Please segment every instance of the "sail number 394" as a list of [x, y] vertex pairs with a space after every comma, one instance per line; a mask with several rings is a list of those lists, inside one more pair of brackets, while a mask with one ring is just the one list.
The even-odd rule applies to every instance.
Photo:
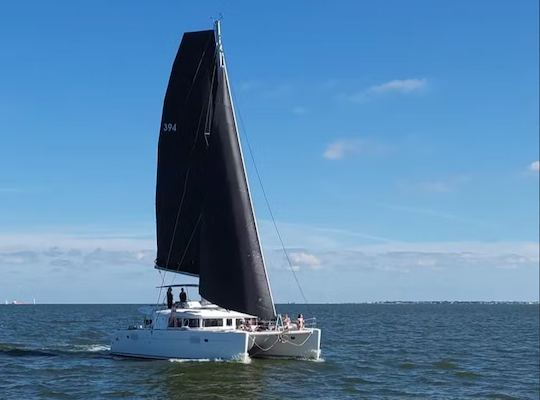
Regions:
[[172, 133], [176, 132], [177, 128], [176, 123], [172, 124], [173, 123], [163, 123], [162, 126], [162, 132], [167, 133]]

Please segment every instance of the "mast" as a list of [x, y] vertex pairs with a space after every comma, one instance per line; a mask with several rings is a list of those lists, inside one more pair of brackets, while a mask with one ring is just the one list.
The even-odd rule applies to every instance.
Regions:
[[250, 187], [240, 138], [236, 114], [233, 100], [231, 90], [222, 42], [220, 18], [214, 22], [216, 41], [216, 45], [219, 57], [219, 67], [223, 69], [226, 81], [229, 100], [231, 105], [234, 125], [236, 133], [239, 150], [242, 162], [243, 173], [247, 188], [248, 196], [256, 232], [258, 249], [261, 255], [263, 267], [274, 315], [278, 315], [276, 313], [275, 305], [267, 271], [266, 264], [260, 238], [259, 231], [254, 209]]

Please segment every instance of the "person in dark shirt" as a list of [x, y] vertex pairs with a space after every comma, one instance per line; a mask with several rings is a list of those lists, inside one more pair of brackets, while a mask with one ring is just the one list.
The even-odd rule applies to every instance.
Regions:
[[167, 305], [168, 309], [171, 309], [173, 304], [173, 296], [172, 289], [170, 286], [167, 291]]
[[180, 302], [183, 303], [187, 302], [187, 295], [183, 288], [181, 288], [181, 291], [179, 295], [180, 299]]

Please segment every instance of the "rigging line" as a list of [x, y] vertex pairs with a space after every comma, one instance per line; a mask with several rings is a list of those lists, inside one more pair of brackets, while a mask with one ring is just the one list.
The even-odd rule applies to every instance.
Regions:
[[[179, 219], [186, 192], [187, 187], [187, 183], [191, 170], [191, 164], [186, 173], [184, 184], [183, 192], [177, 214], [170, 245], [168, 254], [167, 259], [166, 266], [170, 265], [169, 264]], [[186, 105], [188, 100], [194, 86], [204, 57], [208, 48], [208, 44], [210, 43], [210, 39], [209, 39], [199, 61], [198, 67], [192, 80], [191, 86], [185, 100]], [[204, 108], [201, 108], [198, 124], [195, 137], [192, 146], [188, 155], [188, 160], [190, 159], [193, 152], [196, 146], [199, 135], [199, 130], [202, 118]], [[157, 304], [158, 304], [161, 297], [162, 287], [160, 287], [158, 295]], [[167, 271], [165, 269], [162, 279], [161, 286], [163, 285]], [[216, 60], [217, 48], [216, 48], [212, 62], [214, 65]], [[215, 68], [213, 69], [212, 84], [213, 84]], [[210, 91], [212, 93], [212, 86]]]
[[[205, 48], [202, 54], [200, 59], [195, 73], [189, 90], [184, 101], [184, 105], [186, 105], [188, 101], [194, 86], [197, 77], [205, 55], [211, 41], [210, 37], [205, 46]], [[214, 55], [214, 61], [215, 59], [215, 53]]]
[[[213, 114], [211, 111], [211, 109], [210, 105], [213, 103], [212, 98], [215, 75], [217, 70], [217, 65], [214, 65], [208, 98], [207, 107], [207, 111], [205, 121], [205, 135], [208, 131], [209, 135], [211, 133], [211, 129]], [[217, 57], [218, 49], [216, 46], [216, 52], [214, 55], [214, 61]], [[208, 146], [208, 141], [207, 144]]]
[[[202, 212], [200, 212], [197, 221], [193, 229], [188, 242], [178, 265], [180, 265], [183, 263], [185, 256], [186, 256], [189, 249], [191, 243], [195, 235], [195, 233], [199, 225], [202, 218]], [[176, 277], [173, 273], [173, 276], [170, 282], [170, 285], [174, 284], [174, 282]]]
[[289, 266], [304, 302], [307, 304], [308, 302], [298, 278], [294, 269], [292, 263], [286, 250], [285, 246], [272, 211], [267, 195], [262, 182], [261, 176], [257, 167], [254, 156], [245, 125], [243, 121], [242, 115], [238, 106], [239, 103], [236, 97], [231, 88], [231, 92], [235, 98], [237, 106], [236, 108], [242, 128], [246, 141], [250, 155], [259, 184], [260, 184], [267, 208], [271, 217], [273, 225], [280, 242], [282, 249], [284, 253]]

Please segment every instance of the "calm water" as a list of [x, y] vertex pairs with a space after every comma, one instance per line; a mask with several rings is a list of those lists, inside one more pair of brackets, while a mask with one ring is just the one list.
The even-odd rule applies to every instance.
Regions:
[[278, 307], [280, 312], [316, 314], [323, 332], [323, 361], [252, 360], [249, 364], [213, 361], [197, 362], [132, 360], [112, 357], [108, 354], [110, 334], [117, 328], [126, 326], [138, 318], [136, 305], [70, 305], [0, 306], [0, 399], [52, 398], [234, 398], [441, 398], [539, 399], [539, 305], [457, 305], [314, 305], [310, 306], [290, 305]]

